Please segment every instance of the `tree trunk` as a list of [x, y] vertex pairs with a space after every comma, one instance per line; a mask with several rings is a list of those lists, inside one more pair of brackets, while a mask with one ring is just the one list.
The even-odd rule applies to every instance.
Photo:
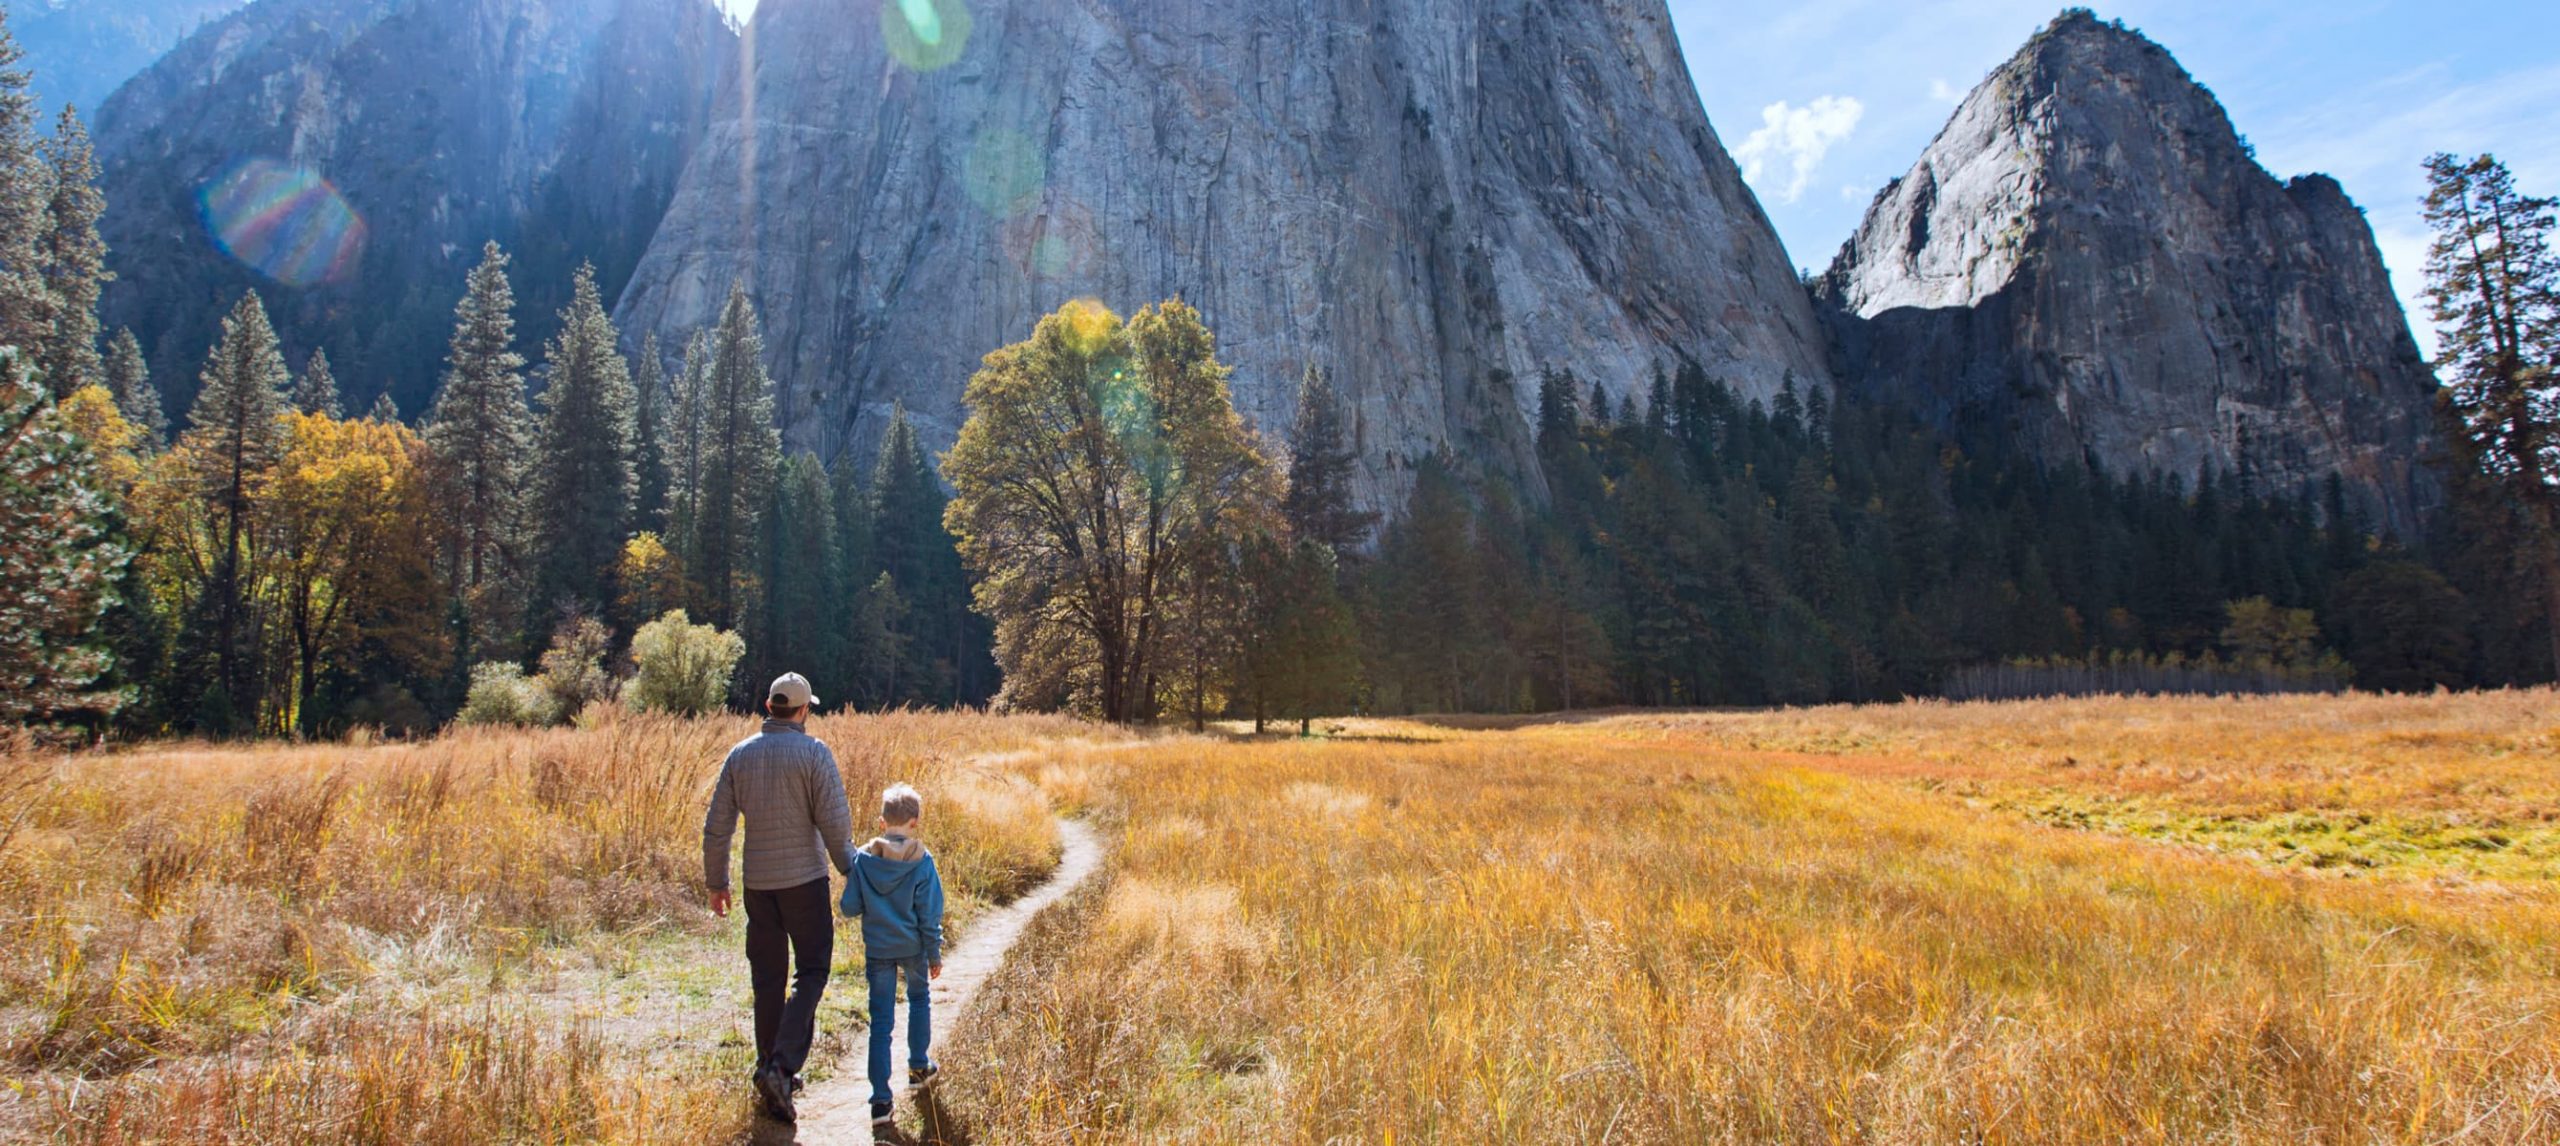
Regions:
[[2545, 596], [2547, 636], [2550, 642], [2555, 680], [2560, 680], [2560, 534], [2547, 533], [2541, 562]]

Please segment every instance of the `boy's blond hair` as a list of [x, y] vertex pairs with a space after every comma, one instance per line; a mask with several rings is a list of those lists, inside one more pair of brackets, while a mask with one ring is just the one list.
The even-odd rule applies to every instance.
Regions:
[[882, 792], [881, 799], [882, 803], [881, 818], [884, 822], [894, 825], [912, 824], [920, 819], [923, 808], [923, 801], [920, 793], [911, 785], [902, 782], [891, 785]]

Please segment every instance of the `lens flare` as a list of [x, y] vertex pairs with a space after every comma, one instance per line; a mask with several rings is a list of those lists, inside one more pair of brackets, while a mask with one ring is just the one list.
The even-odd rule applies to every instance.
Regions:
[[364, 221], [329, 182], [310, 169], [265, 158], [253, 158], [237, 164], [199, 189], [199, 204], [204, 225], [222, 251], [274, 281], [295, 287], [341, 280], [353, 272], [366, 239]]
[[934, 9], [930, 0], [898, 0], [901, 13], [915, 33], [919, 41], [928, 45], [938, 46], [943, 35], [939, 15]]
[[971, 201], [991, 214], [1007, 218], [1034, 205], [1046, 181], [1045, 160], [1038, 145], [1022, 133], [999, 128], [980, 133], [961, 162], [962, 183]]
[[884, 43], [894, 59], [913, 71], [928, 72], [956, 63], [965, 48], [971, 28], [971, 18], [965, 0], [881, 0], [880, 19]]

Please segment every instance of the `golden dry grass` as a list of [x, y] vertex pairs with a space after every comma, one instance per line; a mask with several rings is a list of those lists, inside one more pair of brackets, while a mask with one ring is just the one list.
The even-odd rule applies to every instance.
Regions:
[[[465, 731], [413, 746], [170, 746], [66, 756], [2, 750], [0, 861], [0, 1133], [84, 1142], [213, 1141], [270, 1142], [717, 1141], [744, 1127], [747, 1007], [737, 919], [713, 921], [699, 891], [699, 826], [706, 787], [726, 746], [754, 726], [741, 718], [689, 722], [596, 709], [578, 730]], [[1034, 883], [1055, 863], [1055, 832], [1036, 792], [978, 758], [1089, 731], [1066, 721], [896, 714], [820, 719], [812, 731], [835, 745], [857, 808], [890, 779], [911, 779], [937, 794], [928, 825], [955, 895], [955, 919]], [[854, 992], [837, 991], [829, 1019], [840, 1029]]]
[[[947, 1031], [947, 1101], [978, 1142], [2542, 1143], [2560, 1140], [2560, 874], [2543, 848], [2560, 795], [2560, 693], [2444, 697], [2095, 701], [1466, 722], [1338, 721], [1327, 740], [1131, 736], [1063, 720], [904, 715], [821, 721], [857, 797], [897, 777], [926, 787], [931, 840], [966, 908], [1029, 887], [1054, 860], [1051, 808], [1094, 818], [1114, 847], [1106, 876], [1038, 926], [963, 1031]], [[1, 820], [0, 1010], [0, 1134], [78, 1141], [717, 1142], [744, 1127], [745, 993], [736, 924], [710, 921], [693, 884], [702, 784], [745, 720], [678, 722], [603, 712], [582, 730], [462, 733], [416, 746], [156, 749], [64, 757], [0, 751], [0, 797], [32, 771]], [[824, 1023], [833, 1054], [858, 1036], [858, 991], [833, 991]]]
[[2099, 701], [1613, 718], [1489, 731], [1351, 721], [1331, 743], [1174, 741], [1118, 751], [1061, 751], [1022, 765], [1029, 773], [1076, 777], [1115, 835], [1110, 882], [1037, 936], [956, 1048], [959, 1111], [986, 1142], [1526, 1142], [2223, 1143], [2560, 1141], [2560, 901], [2547, 864], [2460, 868], [2461, 878], [2345, 878], [2220, 840], [2170, 847], [2096, 821], [2065, 831], [1989, 797], [2011, 789], [2153, 805], [2174, 816], [2449, 816], [2511, 827], [2548, 813], [2559, 697], [2545, 692], [2399, 700]]

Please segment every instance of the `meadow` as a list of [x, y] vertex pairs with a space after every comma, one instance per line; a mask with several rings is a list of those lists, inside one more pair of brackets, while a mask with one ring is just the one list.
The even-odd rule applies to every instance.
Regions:
[[[66, 755], [11, 742], [0, 762], [0, 1075], [0, 1138], [79, 1142], [718, 1142], [743, 1132], [751, 1112], [739, 1085], [752, 1060], [739, 916], [715, 920], [699, 888], [702, 797], [726, 746], [755, 727], [743, 717], [689, 721], [596, 708], [576, 728], [542, 731], [463, 730], [420, 744], [265, 746], [172, 745]], [[897, 714], [816, 720], [856, 793], [906, 778], [936, 791], [935, 842], [954, 895], [954, 932], [964, 934], [970, 912], [1037, 882], [1056, 861], [1055, 826], [1033, 790], [984, 758], [1037, 743], [1108, 734], [1060, 720]], [[841, 1044], [857, 992], [831, 994], [825, 1026]], [[859, 967], [856, 943], [838, 946], [838, 968]]]
[[964, 1117], [1000, 1142], [1708, 1142], [2038, 1143], [2547, 1142], [2560, 1140], [2560, 909], [2549, 846], [2560, 773], [2560, 697], [2546, 691], [2444, 697], [2085, 701], [1430, 723], [1344, 722], [1328, 740], [1242, 744], [1195, 738], [1051, 761], [1117, 830], [1110, 882], [1017, 954], [1003, 1006], [956, 1048]]
[[[937, 799], [928, 832], [968, 909], [1011, 898], [1054, 864], [1053, 812], [1086, 817], [1111, 847], [1105, 874], [1039, 923], [945, 1048], [951, 1142], [2545, 1142], [2560, 1140], [2559, 694], [2542, 691], [2423, 697], [2102, 700], [1484, 720], [1327, 721], [1314, 738], [1129, 733], [1056, 718], [908, 715], [821, 719], [857, 794], [906, 777]], [[696, 889], [698, 802], [721, 747], [753, 726], [740, 718], [683, 722], [596, 709], [575, 730], [459, 733], [416, 745], [166, 746], [65, 756], [18, 747], [5, 756], [0, 929], [0, 1136], [71, 1141], [722, 1142], [745, 1132], [746, 1002], [734, 921], [711, 920]], [[838, 1053], [861, 1037], [851, 991], [832, 993], [822, 1027]]]

